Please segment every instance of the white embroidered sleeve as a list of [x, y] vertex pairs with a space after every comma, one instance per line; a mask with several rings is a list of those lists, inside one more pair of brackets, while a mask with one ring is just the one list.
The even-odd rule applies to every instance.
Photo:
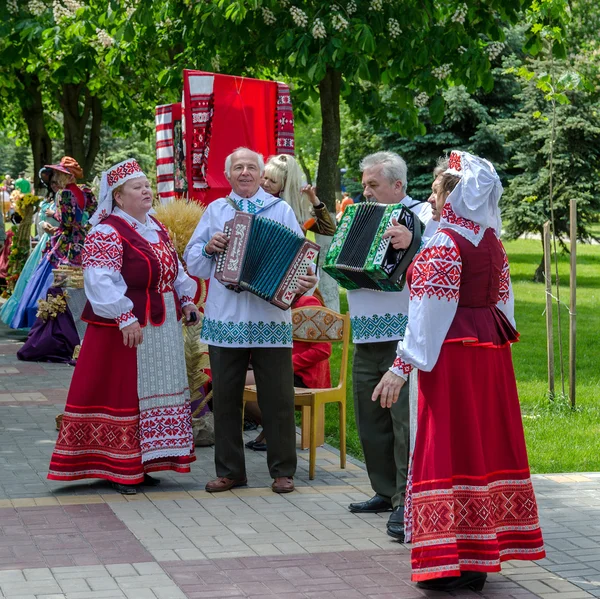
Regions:
[[185, 271], [180, 261], [178, 259], [178, 274], [174, 284], [175, 289], [179, 298], [181, 307], [191, 304], [194, 305], [194, 299], [197, 289], [197, 282], [189, 276]]
[[506, 252], [503, 246], [502, 247], [504, 258], [503, 268], [500, 279], [500, 284], [499, 299], [497, 306], [506, 316], [515, 329], [516, 325], [514, 314], [514, 297], [510, 274], [510, 269]]
[[442, 345], [455, 316], [458, 305], [462, 263], [459, 250], [452, 239], [442, 232], [438, 232], [430, 241], [414, 263], [409, 305], [408, 322], [404, 339], [398, 343], [397, 358], [391, 369], [393, 373], [406, 379], [412, 366], [425, 371], [431, 371], [437, 362]]
[[184, 252], [184, 259], [189, 273], [193, 276], [203, 279], [209, 279], [213, 270], [214, 260], [214, 256], [207, 254], [205, 250], [206, 246], [215, 233], [222, 231], [217, 225], [214, 217], [216, 209], [218, 209], [217, 202], [213, 202], [206, 210], [196, 228]]
[[123, 250], [121, 238], [115, 230], [108, 225], [99, 224], [93, 228], [86, 237], [82, 256], [85, 293], [95, 314], [101, 317], [115, 320], [120, 329], [138, 320], [132, 312], [133, 302], [125, 296], [127, 286], [121, 274], [123, 255]]

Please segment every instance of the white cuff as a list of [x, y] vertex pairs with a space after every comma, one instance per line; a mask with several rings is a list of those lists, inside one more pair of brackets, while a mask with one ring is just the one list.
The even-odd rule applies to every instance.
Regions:
[[115, 320], [119, 326], [119, 329], [122, 329], [127, 326], [139, 320], [135, 316], [132, 311], [128, 311], [115, 318]]

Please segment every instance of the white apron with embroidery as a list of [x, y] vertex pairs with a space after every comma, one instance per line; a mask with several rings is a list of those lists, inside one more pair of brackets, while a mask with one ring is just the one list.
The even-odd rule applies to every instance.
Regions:
[[140, 443], [143, 463], [160, 458], [189, 455], [193, 447], [193, 438], [191, 423], [190, 395], [187, 380], [181, 323], [177, 321], [173, 292], [163, 293], [166, 311], [165, 323], [160, 326], [147, 325], [143, 330], [144, 336], [143, 343], [137, 347], [137, 380], [140, 414]]

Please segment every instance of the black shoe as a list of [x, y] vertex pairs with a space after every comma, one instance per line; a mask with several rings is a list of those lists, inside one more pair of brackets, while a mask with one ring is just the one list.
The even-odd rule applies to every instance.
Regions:
[[251, 448], [252, 450], [257, 451], [267, 451], [267, 446], [266, 442], [254, 442], [253, 446]]
[[148, 474], [144, 473], [144, 480], [142, 484], [142, 485], [147, 486], [156, 486], [160, 484], [162, 480], [153, 477]]
[[248, 419], [244, 419], [243, 430], [246, 431], [257, 430], [258, 426], [258, 424], [257, 423], [253, 421]]
[[135, 485], [127, 485], [114, 482], [110, 482], [113, 489], [124, 495], [134, 495], [138, 492]]
[[377, 513], [386, 512], [392, 510], [392, 505], [388, 502], [377, 495], [376, 495], [371, 498], [362, 502], [351, 503], [348, 507], [349, 511], [353, 513]]
[[398, 506], [393, 509], [392, 513], [389, 518], [387, 525], [387, 534], [397, 540], [398, 542], [403, 543], [405, 538], [404, 529], [404, 506]]
[[440, 578], [418, 582], [416, 586], [422, 589], [449, 592], [465, 588], [468, 588], [476, 592], [482, 591], [487, 578], [487, 573], [483, 572], [465, 571], [458, 577], [448, 577]]

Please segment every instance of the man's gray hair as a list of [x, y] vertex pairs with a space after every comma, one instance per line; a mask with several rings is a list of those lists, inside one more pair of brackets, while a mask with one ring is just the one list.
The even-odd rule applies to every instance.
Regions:
[[245, 147], [237, 147], [232, 153], [228, 155], [225, 161], [225, 172], [228, 178], [231, 176], [231, 168], [232, 160], [235, 154], [239, 152], [244, 151], [254, 155], [257, 160], [261, 176], [263, 175], [265, 167], [264, 157], [259, 153]]
[[405, 161], [396, 153], [387, 151], [383, 151], [369, 155], [362, 160], [359, 165], [361, 172], [369, 168], [381, 165], [383, 174], [392, 185], [397, 181], [401, 181], [405, 193], [407, 186], [407, 166]]

